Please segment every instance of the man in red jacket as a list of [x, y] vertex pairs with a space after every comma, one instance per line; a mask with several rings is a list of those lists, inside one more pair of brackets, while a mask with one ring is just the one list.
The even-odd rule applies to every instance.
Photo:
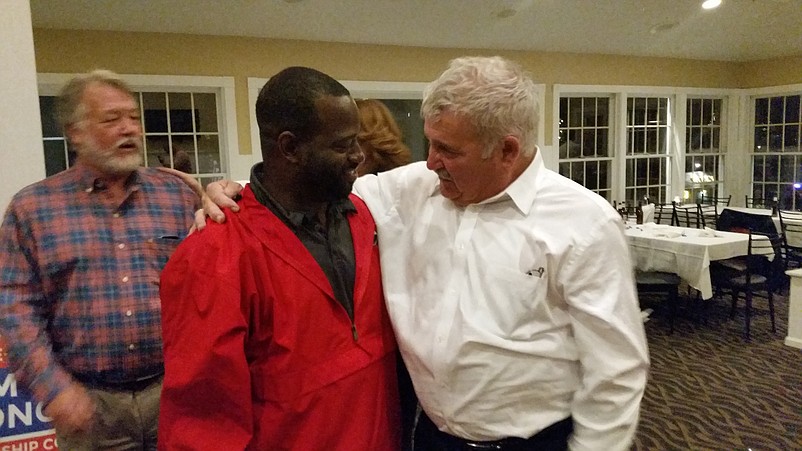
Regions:
[[266, 82], [255, 104], [264, 162], [253, 167], [249, 185], [243, 190], [238, 215], [229, 215], [223, 224], [210, 223], [202, 234], [193, 234], [179, 246], [162, 273], [161, 286], [165, 364], [165, 375], [159, 422], [159, 449], [348, 450], [397, 450], [400, 432], [395, 364], [396, 345], [384, 305], [375, 224], [363, 202], [349, 194], [363, 156], [356, 139], [360, 126], [357, 107], [346, 88], [329, 76], [309, 68], [295, 67], [283, 70]]

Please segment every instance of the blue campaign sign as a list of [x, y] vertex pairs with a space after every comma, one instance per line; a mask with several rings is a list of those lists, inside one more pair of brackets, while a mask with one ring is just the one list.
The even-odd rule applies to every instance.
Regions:
[[[54, 435], [50, 421], [43, 413], [41, 404], [33, 400], [29, 392], [18, 384], [14, 376], [7, 368], [7, 356], [2, 338], [0, 336], [0, 451], [5, 451], [6, 446], [4, 444], [25, 442], [34, 438], [41, 443], [43, 438]], [[14, 449], [24, 449], [29, 450], [38, 449], [34, 446], [14, 447]]]

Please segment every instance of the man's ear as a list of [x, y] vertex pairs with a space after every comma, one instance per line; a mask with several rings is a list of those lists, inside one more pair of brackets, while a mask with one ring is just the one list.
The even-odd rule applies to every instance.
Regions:
[[298, 150], [299, 152], [299, 140], [291, 131], [285, 131], [280, 133], [276, 140], [277, 144], [277, 148], [280, 154], [289, 161], [294, 163], [299, 161]]
[[84, 135], [83, 130], [79, 124], [75, 123], [65, 126], [64, 133], [67, 140], [73, 147], [78, 148], [82, 148], [84, 143]]
[[516, 162], [521, 153], [521, 148], [519, 139], [515, 136], [511, 135], [507, 135], [502, 139], [501, 150], [501, 157], [503, 162], [512, 164]]

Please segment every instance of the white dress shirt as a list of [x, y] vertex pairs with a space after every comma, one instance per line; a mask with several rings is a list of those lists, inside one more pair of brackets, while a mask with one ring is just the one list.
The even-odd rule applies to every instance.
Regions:
[[532, 164], [502, 193], [478, 204], [460, 208], [440, 194], [438, 177], [420, 161], [376, 176], [360, 177], [353, 190], [365, 200], [377, 223], [386, 300], [400, 349], [423, 409], [441, 431], [470, 440], [491, 440], [507, 437], [529, 437], [572, 414], [574, 426], [570, 449], [607, 450], [628, 449], [633, 438], [648, 371], [648, 352], [621, 218], [605, 200], [583, 187], [545, 168], [538, 152]]

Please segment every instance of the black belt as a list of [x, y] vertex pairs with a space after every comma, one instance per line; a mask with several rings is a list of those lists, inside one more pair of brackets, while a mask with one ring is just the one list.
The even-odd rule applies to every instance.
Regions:
[[94, 373], [76, 373], [72, 374], [73, 378], [82, 384], [88, 387], [104, 390], [121, 391], [140, 391], [157, 382], [161, 379], [164, 373], [163, 367], [159, 366], [144, 369], [124, 377], [119, 377], [119, 372], [107, 372], [103, 371]]
[[568, 439], [573, 431], [573, 422], [571, 417], [566, 418], [551, 425], [529, 438], [510, 437], [491, 441], [477, 441], [464, 439], [439, 431], [425, 413], [421, 412], [415, 431], [414, 451], [476, 451], [483, 450], [506, 451], [528, 451], [532, 450], [545, 451], [564, 451], [568, 449]]

